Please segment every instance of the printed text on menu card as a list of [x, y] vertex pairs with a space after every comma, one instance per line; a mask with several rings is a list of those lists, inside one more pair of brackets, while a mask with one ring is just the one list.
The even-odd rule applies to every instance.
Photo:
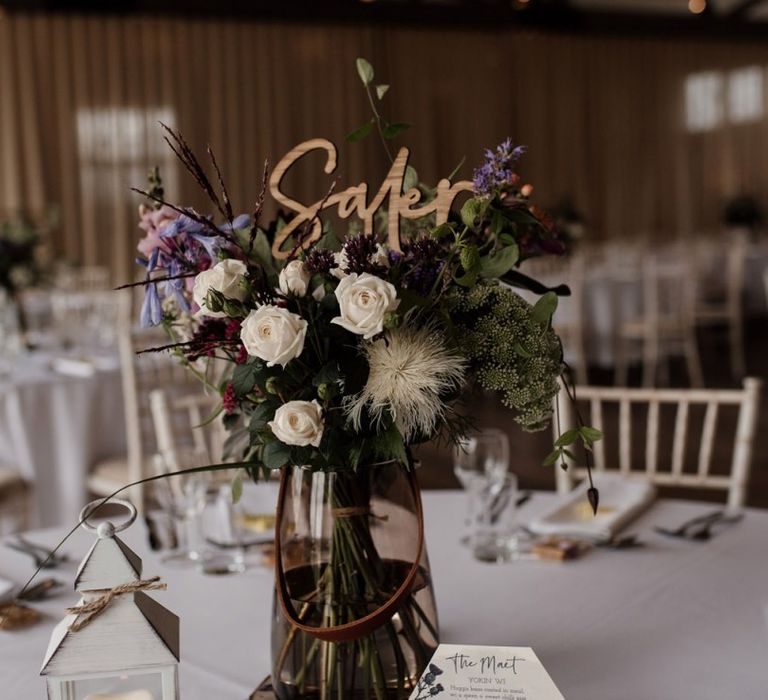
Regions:
[[494, 647], [440, 644], [411, 695], [409, 700], [425, 700], [433, 698], [443, 700], [565, 700], [544, 667], [530, 647]]

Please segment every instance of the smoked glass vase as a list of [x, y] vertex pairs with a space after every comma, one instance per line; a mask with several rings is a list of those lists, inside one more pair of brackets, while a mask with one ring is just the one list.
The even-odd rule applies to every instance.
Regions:
[[272, 685], [279, 700], [339, 698], [343, 699], [407, 699], [438, 644], [438, 625], [428, 559], [424, 542], [420, 497], [414, 475], [398, 463], [326, 472], [290, 466], [283, 472], [278, 517], [279, 543], [275, 553], [279, 563], [272, 626]]

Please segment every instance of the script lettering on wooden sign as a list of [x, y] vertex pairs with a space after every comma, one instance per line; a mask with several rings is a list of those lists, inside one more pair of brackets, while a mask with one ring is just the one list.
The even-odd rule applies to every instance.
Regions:
[[422, 194], [415, 186], [403, 192], [404, 183], [409, 154], [409, 149], [401, 147], [384, 181], [372, 200], [368, 203], [368, 184], [364, 182], [307, 205], [292, 199], [281, 190], [281, 183], [287, 171], [307, 153], [317, 150], [325, 151], [327, 158], [323, 171], [327, 174], [333, 173], [337, 166], [337, 148], [331, 141], [317, 137], [296, 146], [279, 161], [270, 178], [269, 189], [272, 196], [278, 203], [297, 214], [276, 234], [272, 250], [275, 259], [285, 259], [291, 255], [291, 249], [283, 250], [283, 245], [293, 232], [312, 221], [310, 232], [302, 243], [302, 248], [308, 248], [322, 236], [322, 223], [318, 218], [319, 211], [336, 207], [338, 216], [344, 220], [356, 214], [363, 222], [365, 234], [373, 233], [374, 214], [388, 198], [388, 246], [394, 250], [400, 250], [400, 218], [418, 219], [435, 212], [437, 226], [447, 221], [449, 211], [454, 200], [461, 191], [472, 191], [471, 181], [458, 181], [452, 184], [446, 177], [437, 183], [436, 198], [418, 207]]

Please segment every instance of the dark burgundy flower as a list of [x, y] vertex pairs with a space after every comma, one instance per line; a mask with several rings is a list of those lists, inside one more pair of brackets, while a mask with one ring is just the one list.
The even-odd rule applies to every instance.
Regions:
[[233, 384], [228, 383], [222, 398], [222, 402], [224, 410], [227, 415], [231, 415], [237, 408], [237, 401]]

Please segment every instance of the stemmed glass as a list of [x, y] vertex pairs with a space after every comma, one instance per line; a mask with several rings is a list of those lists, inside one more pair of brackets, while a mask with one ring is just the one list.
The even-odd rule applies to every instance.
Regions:
[[489, 496], [501, 490], [507, 476], [509, 461], [509, 441], [507, 435], [500, 430], [491, 427], [461, 441], [454, 452], [454, 472], [468, 495], [465, 527], [466, 533], [461, 541], [473, 547], [478, 521], [482, 516], [482, 511], [477, 508], [487, 501]]

